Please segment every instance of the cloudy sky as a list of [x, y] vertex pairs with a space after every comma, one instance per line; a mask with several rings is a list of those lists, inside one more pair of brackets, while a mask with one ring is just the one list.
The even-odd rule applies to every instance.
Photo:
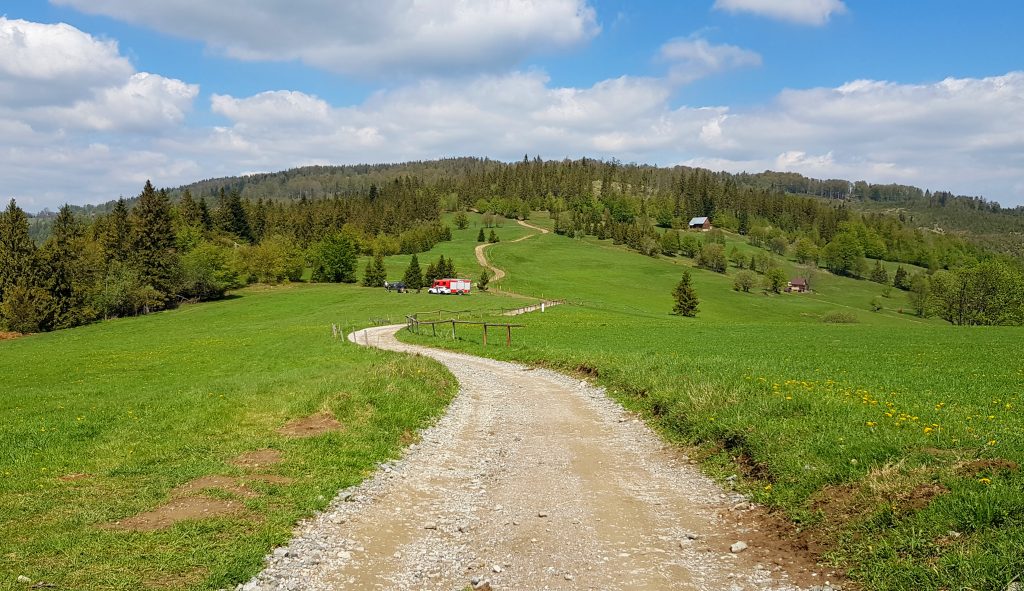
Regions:
[[316, 164], [397, 161], [467, 155], [513, 160], [526, 154], [552, 158], [599, 157], [666, 165], [685, 164], [734, 171], [791, 170], [813, 176], [911, 184], [989, 198], [1005, 205], [1024, 205], [1024, 38], [1016, 28], [1024, 19], [1024, 4], [1014, 1], [911, 0], [896, 2], [849, 0], [331, 0], [16, 0], [4, 2], [0, 14], [0, 199], [14, 198], [29, 211], [136, 195], [147, 178], [159, 186], [173, 186], [199, 179]]

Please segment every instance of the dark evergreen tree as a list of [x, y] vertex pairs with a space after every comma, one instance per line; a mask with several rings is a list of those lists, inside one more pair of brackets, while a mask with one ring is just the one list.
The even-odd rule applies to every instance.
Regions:
[[200, 198], [198, 203], [200, 212], [200, 219], [201, 225], [204, 230], [211, 230], [213, 226], [210, 210], [205, 198]]
[[148, 311], [154, 308], [158, 309], [170, 301], [174, 292], [175, 275], [178, 269], [178, 258], [169, 202], [165, 191], [156, 191], [148, 180], [131, 213], [131, 256], [133, 265], [139, 270], [142, 282], [151, 286], [157, 295], [148, 299], [142, 311]]
[[189, 226], [203, 228], [202, 212], [199, 203], [195, 201], [190, 190], [184, 189], [178, 208], [179, 217], [182, 223]]
[[424, 281], [423, 274], [420, 268], [417, 255], [413, 254], [411, 258], [410, 263], [404, 274], [403, 279], [407, 289], [411, 289], [420, 290], [424, 285]]
[[869, 277], [871, 281], [883, 284], [889, 284], [889, 279], [886, 269], [882, 265], [880, 260], [876, 260], [875, 265], [872, 270]]
[[911, 280], [909, 275], [902, 266], [898, 266], [893, 278], [893, 285], [898, 289], [906, 291], [910, 289], [911, 285]]
[[99, 274], [99, 263], [93, 264], [87, 257], [87, 253], [84, 243], [83, 229], [72, 213], [70, 206], [64, 204], [55, 219], [51, 235], [40, 251], [41, 265], [44, 275], [42, 283], [52, 299], [53, 306], [52, 321], [52, 328], [66, 328], [76, 326], [93, 320], [97, 315], [88, 304], [90, 291], [96, 283], [96, 278]]
[[37, 263], [36, 248], [30, 237], [27, 215], [17, 206], [15, 201], [11, 199], [6, 209], [0, 216], [0, 300], [3, 300], [7, 291], [17, 284], [30, 288], [35, 287], [37, 282]]
[[682, 278], [673, 291], [673, 297], [675, 301], [673, 308], [673, 314], [689, 317], [695, 317], [699, 303], [697, 295], [691, 284], [691, 278], [689, 270], [684, 270]]
[[368, 287], [383, 287], [386, 280], [386, 270], [384, 264], [383, 255], [378, 251], [373, 258], [367, 262], [364, 274], [363, 282], [363, 286]]
[[468, 227], [469, 223], [468, 217], [464, 211], [459, 211], [455, 218], [456, 227], [460, 230], [466, 229]]
[[100, 241], [106, 262], [114, 260], [123, 262], [129, 259], [132, 237], [132, 232], [126, 200], [122, 198], [117, 201], [114, 208], [104, 221], [103, 229], [100, 235]]
[[490, 278], [488, 271], [485, 268], [482, 272], [477, 284], [478, 289], [482, 291], [487, 291]]
[[500, 239], [497, 235], [493, 229], [492, 229], [488, 237], [488, 242], [491, 243], [496, 243], [500, 241]]
[[429, 263], [424, 273], [424, 287], [431, 287], [434, 281], [440, 278], [443, 278], [443, 275], [439, 274], [438, 267], [436, 263]]
[[252, 241], [252, 234], [245, 208], [239, 193], [235, 190], [226, 193], [222, 188], [215, 218], [217, 229], [231, 234], [245, 240]]
[[477, 241], [480, 242], [485, 242], [486, 238], [485, 237], [484, 229], [485, 228], [481, 227], [478, 234]]

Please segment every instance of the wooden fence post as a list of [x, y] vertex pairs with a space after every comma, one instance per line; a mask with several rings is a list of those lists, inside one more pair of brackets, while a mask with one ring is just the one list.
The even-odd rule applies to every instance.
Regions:
[[453, 318], [452, 323], [452, 337], [454, 341], [456, 338], [456, 322]]
[[506, 346], [509, 347], [511, 346], [511, 325], [506, 325], [507, 331], [507, 341]]
[[483, 346], [487, 347], [487, 325], [485, 322], [483, 325]]

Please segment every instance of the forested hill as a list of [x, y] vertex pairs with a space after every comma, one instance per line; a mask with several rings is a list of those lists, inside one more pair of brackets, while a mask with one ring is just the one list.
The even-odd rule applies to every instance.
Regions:
[[[548, 199], [577, 200], [586, 197], [607, 201], [610, 191], [601, 191], [606, 186], [626, 200], [686, 197], [687, 209], [672, 214], [708, 215], [736, 203], [728, 193], [736, 191], [773, 196], [806, 196], [860, 212], [898, 218], [904, 226], [932, 233], [957, 235], [974, 244], [1020, 258], [1024, 257], [1024, 207], [1005, 208], [995, 201], [895, 184], [873, 184], [837, 179], [815, 179], [788, 172], [772, 172], [731, 174], [684, 167], [658, 167], [588, 159], [556, 161], [526, 159], [513, 163], [468, 157], [392, 164], [367, 164], [336, 166], [310, 166], [278, 172], [203, 180], [168, 191], [173, 201], [186, 191], [215, 205], [223, 193], [238, 193], [244, 200], [285, 201], [308, 200], [367, 195], [371, 187], [381, 187], [402, 179], [415, 178], [419, 187], [441, 199], [473, 204], [480, 199], [514, 199], [532, 209], [547, 209]], [[74, 209], [76, 213], [87, 217], [111, 211], [116, 201]], [[44, 212], [34, 225], [34, 236], [41, 240], [47, 233]], [[795, 220], [797, 225], [814, 220]]]

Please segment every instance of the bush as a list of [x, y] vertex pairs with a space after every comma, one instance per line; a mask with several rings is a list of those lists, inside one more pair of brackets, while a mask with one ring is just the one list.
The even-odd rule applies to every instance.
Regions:
[[858, 323], [858, 319], [854, 313], [847, 311], [833, 311], [825, 314], [822, 318], [822, 322], [836, 324], [851, 324]]

